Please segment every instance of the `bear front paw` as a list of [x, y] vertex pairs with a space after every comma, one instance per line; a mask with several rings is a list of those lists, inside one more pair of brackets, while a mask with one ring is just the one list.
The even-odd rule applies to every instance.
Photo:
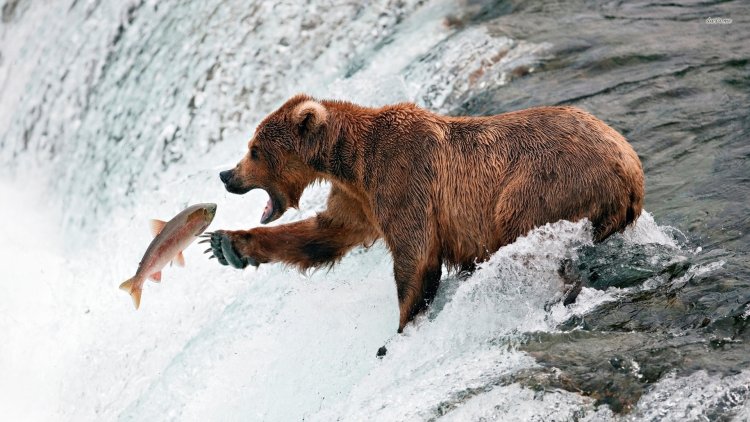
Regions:
[[221, 230], [214, 232], [206, 233], [211, 247], [205, 252], [211, 252], [213, 258], [214, 256], [221, 265], [229, 265], [238, 269], [242, 269], [250, 265], [257, 266], [260, 264], [253, 258], [248, 256], [243, 257], [238, 253], [233, 245], [232, 233]]

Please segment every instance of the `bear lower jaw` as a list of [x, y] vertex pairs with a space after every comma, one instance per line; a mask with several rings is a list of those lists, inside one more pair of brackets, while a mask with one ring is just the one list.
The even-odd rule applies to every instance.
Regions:
[[276, 220], [276, 219], [280, 218], [287, 208], [285, 205], [287, 201], [284, 201], [280, 195], [276, 194], [274, 190], [264, 189], [269, 197], [268, 201], [265, 206], [261, 217], [260, 224], [266, 224]]
[[263, 213], [260, 220], [261, 224], [264, 224], [269, 223], [275, 212], [273, 201], [270, 197], [270, 195], [269, 194], [269, 198], [265, 207], [263, 211]]

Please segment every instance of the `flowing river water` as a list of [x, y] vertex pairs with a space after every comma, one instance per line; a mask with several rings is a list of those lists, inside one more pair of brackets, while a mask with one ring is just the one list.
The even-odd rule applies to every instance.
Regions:
[[[750, 66], [750, 3], [739, 1], [657, 2], [410, 0], [271, 2], [118, 0], [0, 1], [0, 287], [0, 413], [12, 420], [529, 420], [750, 420]], [[139, 312], [116, 286], [131, 276], [149, 240], [148, 218], [168, 218], [190, 203], [214, 201], [219, 209], [212, 228], [244, 229], [257, 224], [266, 198], [262, 191], [239, 197], [223, 192], [217, 172], [236, 163], [259, 120], [296, 92], [377, 105], [407, 100], [446, 114], [488, 115], [537, 105], [572, 104], [588, 110], [624, 134], [641, 157], [646, 175], [646, 211], [632, 228], [594, 247], [587, 222], [557, 222], [537, 229], [496, 253], [467, 280], [445, 275], [433, 307], [397, 336], [397, 304], [390, 256], [381, 243], [351, 252], [333, 269], [302, 274], [275, 264], [239, 272], [206, 260], [197, 246], [186, 250], [187, 268], [165, 268], [162, 284], [147, 284]], [[307, 217], [323, 208], [328, 186], [318, 184], [307, 189], [299, 211], [289, 210], [279, 223]], [[576, 302], [565, 307], [561, 301], [568, 282], [583, 283]], [[385, 343], [390, 351], [381, 361], [374, 352]], [[707, 23], [718, 16], [732, 23]]]

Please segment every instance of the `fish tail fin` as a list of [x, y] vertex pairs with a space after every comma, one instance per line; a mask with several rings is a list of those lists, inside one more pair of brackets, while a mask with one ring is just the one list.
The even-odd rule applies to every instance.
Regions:
[[127, 280], [120, 285], [119, 288], [124, 291], [130, 294], [133, 300], [134, 305], [137, 310], [140, 304], [141, 294], [142, 290], [137, 282], [136, 277], [134, 277], [128, 280]]

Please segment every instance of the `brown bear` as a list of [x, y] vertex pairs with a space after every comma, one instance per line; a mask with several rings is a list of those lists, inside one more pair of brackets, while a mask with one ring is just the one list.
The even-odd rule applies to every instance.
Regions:
[[439, 115], [409, 103], [370, 108], [340, 101], [318, 101], [306, 95], [296, 95], [261, 122], [249, 144], [249, 151], [234, 169], [221, 172], [220, 177], [229, 193], [243, 194], [257, 187], [265, 190], [270, 198], [261, 219], [263, 224], [276, 220], [290, 207], [297, 207], [302, 191], [314, 181], [325, 180], [332, 184], [326, 210], [309, 219], [272, 227], [259, 227], [244, 231], [220, 230], [210, 235], [211, 250], [220, 263], [240, 268], [271, 262], [283, 262], [302, 269], [335, 263], [354, 247], [383, 239], [392, 255], [400, 312], [399, 331], [435, 297], [443, 265], [452, 270], [471, 270], [478, 261], [486, 260], [492, 253], [540, 225], [564, 219], [574, 221], [586, 218], [593, 224], [595, 241], [601, 241], [635, 221], [641, 213], [644, 190], [644, 177], [639, 157], [622, 135], [587, 112], [574, 107], [541, 107], [484, 117], [453, 117]]

